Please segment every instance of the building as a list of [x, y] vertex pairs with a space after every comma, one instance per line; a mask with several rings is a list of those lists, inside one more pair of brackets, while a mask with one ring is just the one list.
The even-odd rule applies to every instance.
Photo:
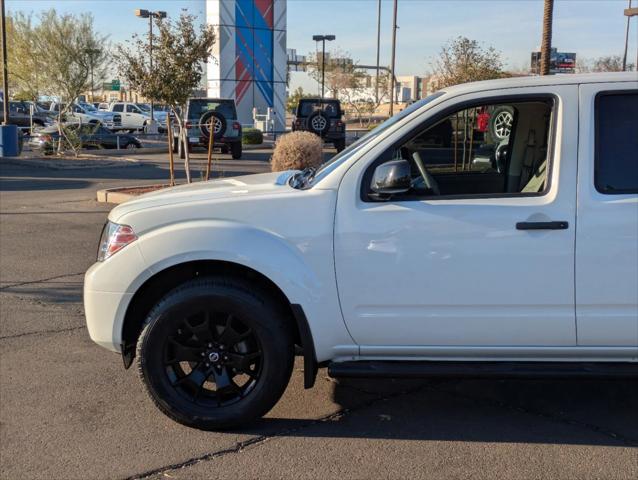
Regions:
[[215, 44], [213, 54], [215, 61], [208, 62], [207, 79], [207, 91], [209, 96], [235, 99], [239, 119], [242, 124], [252, 124], [256, 114], [269, 116], [274, 119], [273, 128], [277, 131], [283, 131], [285, 126], [285, 110], [287, 63], [286, 40], [286, 0], [207, 0], [206, 5], [207, 23], [213, 26], [218, 33], [218, 40]]

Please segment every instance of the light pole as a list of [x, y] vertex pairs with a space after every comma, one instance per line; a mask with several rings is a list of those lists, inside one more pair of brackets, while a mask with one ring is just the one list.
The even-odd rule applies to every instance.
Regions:
[[322, 87], [321, 98], [323, 99], [325, 95], [325, 41], [334, 41], [337, 37], [334, 35], [314, 35], [313, 40], [317, 42], [322, 41], [322, 79], [321, 83]]
[[86, 54], [89, 55], [90, 76], [91, 80], [91, 102], [94, 102], [94, 58], [101, 53], [101, 49], [95, 49], [87, 48], [85, 51]]
[[5, 0], [0, 0], [1, 6], [1, 30], [2, 43], [3, 75], [3, 121], [4, 125], [9, 125], [9, 107], [8, 84], [8, 61], [7, 57], [6, 34]]
[[[165, 11], [157, 11], [155, 12], [147, 10], [142, 9], [138, 9], [134, 12], [136, 16], [142, 18], [149, 18], [149, 70], [152, 76], [153, 68], [152, 54], [153, 44], [153, 18], [161, 19], [166, 18], [167, 15]], [[151, 107], [150, 111], [151, 123], [152, 125], [154, 122], [154, 106], [153, 99], [151, 99]]]
[[382, 7], [381, 0], [378, 0], [378, 7], [377, 30], [377, 42], [376, 65], [376, 69], [375, 92], [375, 102], [378, 106], [379, 102], [379, 78], [380, 56], [380, 52], [381, 30], [381, 19]]
[[395, 96], [395, 65], [396, 43], [397, 17], [398, 4], [398, 0], [394, 0], [393, 21], [392, 45], [391, 64], [391, 86], [390, 93], [391, 97], [390, 99], [389, 116], [392, 117], [393, 116]]

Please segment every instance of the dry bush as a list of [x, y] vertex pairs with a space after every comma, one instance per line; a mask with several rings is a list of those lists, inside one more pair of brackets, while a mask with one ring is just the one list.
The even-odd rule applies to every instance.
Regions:
[[300, 170], [309, 167], [318, 167], [322, 162], [322, 140], [317, 136], [309, 132], [294, 132], [284, 135], [277, 141], [271, 161], [271, 171]]

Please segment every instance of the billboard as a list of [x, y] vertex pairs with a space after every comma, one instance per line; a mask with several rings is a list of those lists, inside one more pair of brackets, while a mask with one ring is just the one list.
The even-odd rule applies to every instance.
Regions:
[[208, 63], [208, 95], [214, 97], [233, 98], [236, 102], [239, 119], [242, 124], [253, 124], [253, 109], [264, 115], [269, 108], [275, 112], [275, 130], [284, 131], [287, 57], [286, 50], [286, 0], [207, 0], [207, 22], [213, 25], [218, 35], [218, 40], [214, 46], [213, 52], [214, 60]]
[[[575, 73], [576, 63], [576, 53], [570, 52], [559, 52], [553, 47], [550, 54], [550, 74], [563, 73]], [[531, 53], [531, 73], [540, 74], [540, 65], [541, 53], [537, 51]]]

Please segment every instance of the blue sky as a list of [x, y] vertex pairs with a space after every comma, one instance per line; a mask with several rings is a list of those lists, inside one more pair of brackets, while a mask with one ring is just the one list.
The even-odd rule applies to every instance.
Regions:
[[[507, 66], [515, 69], [528, 68], [530, 51], [540, 45], [543, 0], [399, 0], [397, 46], [397, 73], [401, 75], [426, 73], [441, 44], [461, 34], [501, 50]], [[288, 0], [288, 48], [297, 48], [298, 54], [306, 54], [315, 48], [311, 35], [322, 33], [336, 34], [335, 47], [348, 52], [362, 64], [373, 64], [376, 57], [376, 0]], [[580, 57], [589, 58], [614, 54], [621, 55], [623, 50], [626, 20], [622, 13], [627, 4], [627, 0], [557, 0], [555, 4], [553, 45], [564, 51], [575, 51]], [[182, 7], [204, 19], [205, 0], [6, 0], [7, 10], [12, 11], [36, 12], [50, 8], [65, 12], [92, 12], [97, 29], [111, 38], [115, 42], [129, 38], [134, 32], [145, 32], [146, 24], [133, 15], [133, 9], [141, 8], [166, 10], [171, 15], [178, 15]], [[383, 0], [381, 63], [388, 65], [390, 60], [392, 0]], [[635, 61], [638, 44], [638, 20], [634, 20], [630, 35], [630, 60]]]

